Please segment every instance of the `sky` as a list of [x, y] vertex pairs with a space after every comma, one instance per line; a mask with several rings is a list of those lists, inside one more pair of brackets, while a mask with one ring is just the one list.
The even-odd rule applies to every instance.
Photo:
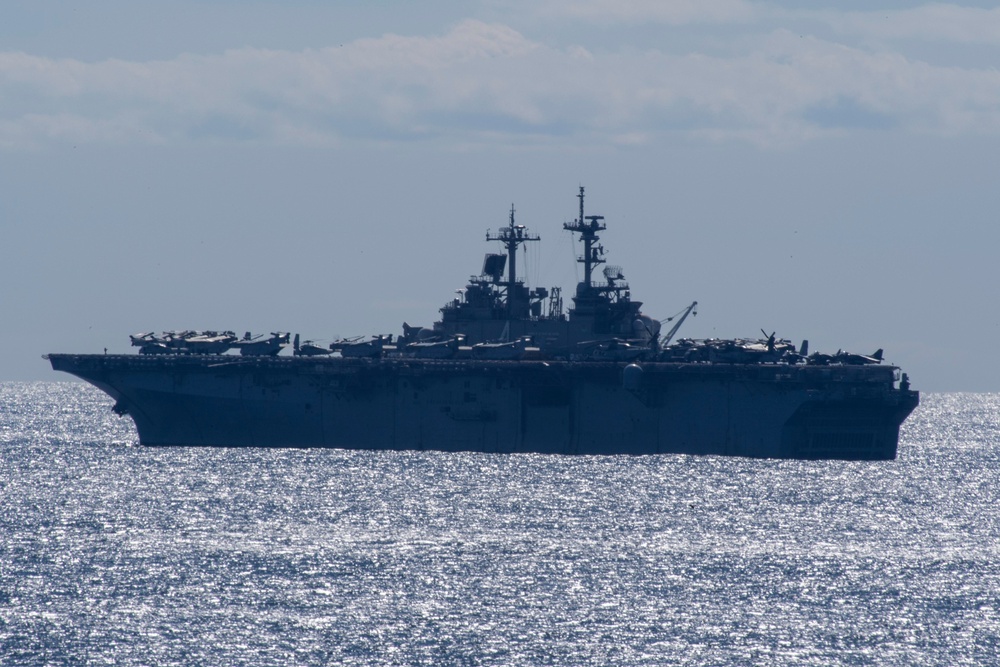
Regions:
[[1000, 194], [1000, 11], [987, 3], [593, 0], [378, 2], [211, 0], [4, 1], [0, 10], [0, 381], [65, 381], [41, 357], [50, 352], [131, 352], [128, 334], [179, 329], [296, 332], [315, 340], [401, 331], [402, 322], [427, 326], [497, 246], [485, 234], [505, 224], [510, 212], [542, 240], [528, 249], [524, 267], [530, 286], [562, 286], [568, 298], [581, 274], [573, 259], [580, 246], [561, 225], [577, 217], [577, 190], [585, 185], [587, 214], [604, 214], [608, 229], [601, 235], [609, 264], [620, 265], [645, 313], [662, 320], [697, 299], [699, 315], [686, 321], [680, 337], [756, 337], [763, 330], [825, 352], [885, 350], [885, 358], [908, 373], [914, 388], [927, 391], [1000, 391], [1000, 302], [997, 298]]

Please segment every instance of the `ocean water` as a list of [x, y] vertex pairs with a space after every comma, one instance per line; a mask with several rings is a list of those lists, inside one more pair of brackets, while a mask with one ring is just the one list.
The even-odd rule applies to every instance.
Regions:
[[85, 385], [70, 383], [2, 383], [0, 387], [0, 665], [1000, 665], [1000, 395], [930, 394], [904, 426], [898, 461], [881, 463], [766, 461], [672, 455], [631, 458], [293, 450], [140, 449], [131, 422], [113, 415], [108, 398]]

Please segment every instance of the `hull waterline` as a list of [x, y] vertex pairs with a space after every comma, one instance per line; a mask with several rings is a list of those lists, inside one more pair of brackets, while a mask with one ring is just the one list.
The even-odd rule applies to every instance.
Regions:
[[630, 365], [640, 369], [641, 379], [624, 381], [625, 363], [289, 358], [242, 359], [229, 356], [149, 357], [126, 355], [52, 355], [48, 355], [53, 368], [82, 378], [115, 398], [115, 410], [134, 419], [141, 444], [151, 446], [295, 447], [608, 455], [673, 453], [804, 459], [891, 460], [896, 457], [899, 426], [919, 402], [918, 392], [894, 388], [894, 368], [886, 366], [810, 367], [806, 366], [649, 363]]

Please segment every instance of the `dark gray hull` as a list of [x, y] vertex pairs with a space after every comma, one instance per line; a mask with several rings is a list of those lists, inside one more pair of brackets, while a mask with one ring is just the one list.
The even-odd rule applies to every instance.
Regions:
[[53, 369], [71, 373], [102, 389], [116, 400], [116, 410], [134, 418], [141, 444], [155, 446], [306, 447], [611, 455], [671, 453], [805, 459], [888, 460], [896, 457], [899, 426], [919, 402], [917, 392], [895, 388], [892, 366], [814, 366], [644, 363], [625, 388], [622, 362], [456, 361], [279, 357], [64, 355], [49, 356]]

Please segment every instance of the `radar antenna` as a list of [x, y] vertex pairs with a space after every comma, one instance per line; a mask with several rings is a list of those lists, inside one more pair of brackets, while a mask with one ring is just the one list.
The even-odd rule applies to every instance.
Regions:
[[589, 288], [592, 284], [592, 276], [593, 270], [596, 266], [604, 263], [604, 252], [603, 247], [594, 245], [599, 239], [597, 232], [605, 230], [607, 226], [603, 225], [604, 216], [592, 215], [594, 216], [584, 216], [584, 187], [580, 185], [578, 197], [580, 201], [579, 218], [571, 223], [564, 223], [563, 229], [580, 233], [585, 246], [583, 255], [576, 260], [584, 265], [584, 282]]
[[487, 241], [499, 241], [504, 244], [509, 259], [508, 280], [504, 283], [499, 283], [507, 288], [507, 300], [508, 312], [512, 310], [511, 298], [516, 292], [517, 277], [516, 258], [518, 246], [523, 243], [531, 241], [539, 241], [541, 237], [527, 233], [524, 225], [515, 225], [515, 209], [513, 203], [510, 210], [508, 226], [500, 228], [495, 236], [488, 230], [486, 236]]

